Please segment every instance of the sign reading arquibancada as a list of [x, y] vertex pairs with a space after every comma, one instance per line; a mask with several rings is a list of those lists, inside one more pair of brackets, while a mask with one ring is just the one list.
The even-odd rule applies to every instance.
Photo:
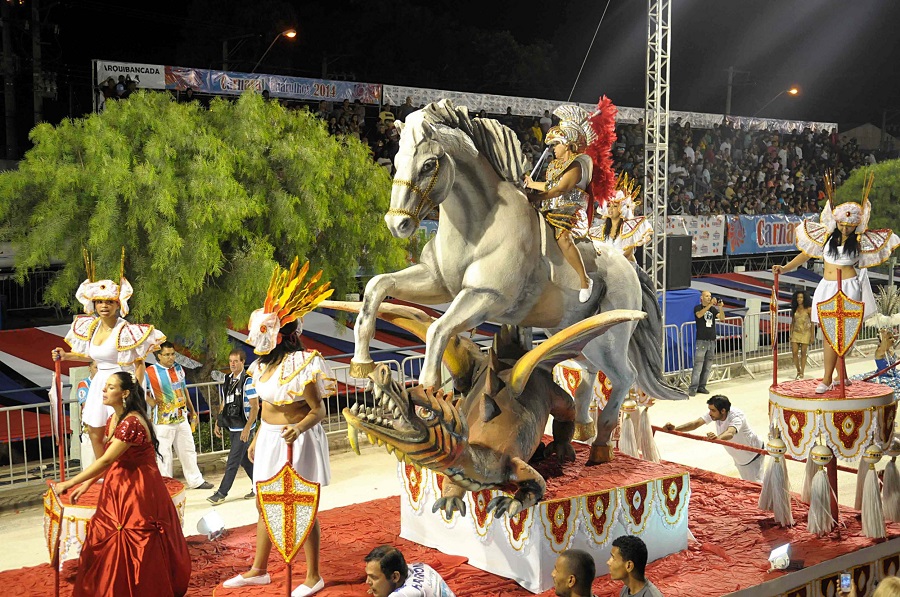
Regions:
[[139, 88], [152, 89], [166, 89], [165, 65], [163, 65], [100, 61], [96, 61], [97, 69], [97, 82], [101, 83], [111, 77], [117, 83], [120, 76], [134, 80]]

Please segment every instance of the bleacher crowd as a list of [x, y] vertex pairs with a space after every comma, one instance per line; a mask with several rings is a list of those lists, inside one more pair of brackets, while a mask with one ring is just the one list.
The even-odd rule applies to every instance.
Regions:
[[[835, 185], [840, 185], [856, 168], [877, 163], [876, 154], [861, 150], [854, 138], [842, 143], [836, 131], [783, 133], [768, 131], [751, 131], [728, 124], [715, 125], [712, 129], [696, 129], [679, 118], [670, 125], [668, 214], [702, 216], [732, 214], [744, 215], [816, 213], [824, 196], [824, 172], [833, 171]], [[324, 121], [331, 135], [352, 135], [369, 146], [375, 162], [392, 172], [394, 158], [399, 148], [399, 132], [393, 125], [421, 107], [408, 96], [401, 106], [384, 105], [380, 110], [357, 101], [319, 102], [282, 101], [290, 109], [309, 109]], [[519, 139], [529, 165], [537, 162], [544, 150], [543, 137], [557, 121], [547, 110], [541, 115], [516, 115], [507, 107], [505, 114], [491, 114], [482, 109], [469, 111], [476, 116], [495, 118], [513, 130]], [[644, 180], [644, 124], [642, 118], [638, 123], [616, 125], [617, 140], [613, 150], [615, 172], [627, 172], [638, 180]], [[121, 75], [118, 82], [109, 77], [98, 89], [105, 99], [126, 99], [136, 88], [136, 83]], [[179, 101], [197, 101], [205, 105], [209, 98], [196, 95], [189, 89], [177, 94]]]

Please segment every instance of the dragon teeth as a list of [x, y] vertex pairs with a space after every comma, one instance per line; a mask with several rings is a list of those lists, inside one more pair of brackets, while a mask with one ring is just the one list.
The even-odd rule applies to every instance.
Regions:
[[360, 407], [359, 403], [354, 403], [350, 410], [352, 414], [357, 415], [359, 414]]
[[394, 417], [399, 418], [401, 414], [401, 411], [399, 406], [395, 405], [393, 408], [392, 413]]
[[352, 425], [348, 425], [348, 438], [350, 446], [357, 455], [360, 455], [360, 452], [358, 440], [358, 429]]
[[372, 445], [376, 445], [377, 439], [373, 434], [367, 433], [367, 438]]

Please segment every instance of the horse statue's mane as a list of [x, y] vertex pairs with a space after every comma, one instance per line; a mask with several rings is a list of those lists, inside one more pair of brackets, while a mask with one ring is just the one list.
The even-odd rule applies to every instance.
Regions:
[[438, 102], [431, 103], [421, 109], [425, 122], [440, 124], [462, 131], [471, 139], [479, 153], [486, 158], [498, 175], [506, 181], [516, 183], [521, 182], [526, 172], [526, 164], [519, 140], [512, 130], [495, 119], [481, 118], [471, 118], [465, 106], [456, 107], [450, 100], [445, 99]]

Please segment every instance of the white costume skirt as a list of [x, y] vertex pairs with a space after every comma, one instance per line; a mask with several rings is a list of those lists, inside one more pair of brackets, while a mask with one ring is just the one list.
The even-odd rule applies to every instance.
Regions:
[[[843, 292], [850, 298], [864, 303], [864, 319], [874, 314], [877, 308], [874, 295], [868, 278], [867, 269], [859, 269], [858, 277], [843, 280]], [[811, 316], [812, 322], [818, 323], [818, 315], [817, 304], [828, 300], [835, 295], [838, 289], [838, 282], [822, 279], [817, 286], [813, 296], [813, 306]]]
[[[293, 443], [293, 465], [296, 472], [308, 481], [316, 482], [323, 486], [329, 485], [330, 478], [329, 452], [327, 438], [320, 422], [313, 427], [300, 435]], [[265, 481], [273, 477], [287, 461], [287, 443], [280, 437], [285, 425], [273, 425], [261, 421], [257, 436], [254, 457], [253, 482]]]
[[120, 367], [116, 365], [114, 368], [101, 369], [99, 367], [91, 382], [82, 413], [82, 422], [90, 427], [99, 428], [105, 428], [109, 418], [114, 412], [113, 408], [103, 404], [103, 390], [109, 377], [116, 372], [124, 370]]

